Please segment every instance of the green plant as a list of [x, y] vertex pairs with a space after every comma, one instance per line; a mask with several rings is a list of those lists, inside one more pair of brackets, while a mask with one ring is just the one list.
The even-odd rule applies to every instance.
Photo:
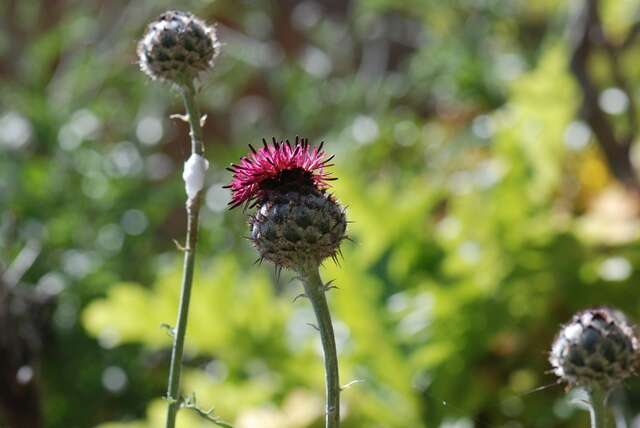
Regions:
[[323, 282], [319, 273], [320, 264], [328, 257], [336, 259], [341, 242], [345, 239], [346, 223], [345, 210], [332, 195], [325, 193], [331, 178], [326, 170], [332, 157], [326, 157], [321, 145], [316, 149], [309, 147], [308, 140], [296, 138], [293, 145], [288, 141], [279, 143], [274, 137], [272, 146], [263, 139], [264, 147], [257, 151], [250, 145], [252, 153], [230, 168], [235, 175], [229, 187], [232, 192], [231, 207], [250, 204], [255, 205], [257, 213], [250, 218], [251, 238], [261, 258], [273, 262], [278, 269], [287, 268], [294, 270], [301, 278], [305, 291], [304, 296], [311, 301], [317, 320], [324, 354], [327, 398], [325, 415], [327, 428], [338, 428], [340, 424], [340, 389], [337, 353], [333, 327], [325, 293], [332, 286]]
[[222, 427], [230, 427], [212, 415], [212, 411], [204, 411], [197, 407], [195, 396], [184, 398], [180, 396], [180, 386], [182, 363], [195, 263], [196, 247], [198, 239], [198, 226], [205, 172], [208, 168], [208, 162], [204, 157], [204, 145], [202, 131], [203, 120], [195, 100], [196, 91], [194, 84], [200, 73], [213, 67], [213, 62], [219, 51], [219, 46], [214, 29], [190, 13], [172, 10], [164, 13], [149, 25], [145, 34], [138, 44], [139, 63], [142, 70], [153, 79], [171, 83], [182, 95], [187, 115], [179, 117], [189, 123], [191, 140], [191, 155], [185, 163], [183, 176], [187, 198], [186, 207], [188, 219], [185, 246], [177, 244], [180, 250], [184, 252], [184, 264], [178, 318], [175, 328], [169, 328], [173, 341], [167, 396], [168, 405], [166, 423], [166, 428], [174, 428], [178, 410], [182, 407], [191, 409], [207, 419]]

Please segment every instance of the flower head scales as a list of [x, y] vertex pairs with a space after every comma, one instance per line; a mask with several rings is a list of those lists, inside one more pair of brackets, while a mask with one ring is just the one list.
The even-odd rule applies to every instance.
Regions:
[[585, 310], [576, 314], [569, 323], [564, 326], [554, 340], [549, 358], [554, 373], [563, 381], [569, 384], [590, 387], [597, 385], [608, 389], [635, 373], [640, 345], [635, 327], [622, 312], [616, 309], [604, 307], [598, 307]]
[[258, 202], [265, 197], [266, 193], [273, 190], [285, 191], [290, 190], [302, 192], [310, 188], [319, 191], [323, 191], [330, 187], [328, 181], [336, 180], [324, 169], [331, 166], [330, 162], [333, 156], [327, 157], [323, 149], [323, 143], [314, 149], [310, 146], [307, 139], [297, 137], [293, 144], [288, 140], [278, 142], [274, 137], [270, 145], [263, 138], [263, 147], [257, 150], [250, 145], [251, 153], [241, 159], [239, 163], [234, 164], [227, 169], [233, 173], [231, 184], [226, 187], [231, 189], [232, 198], [229, 204], [232, 208], [254, 201]]
[[220, 51], [220, 43], [217, 38], [215, 27], [207, 25], [203, 20], [188, 12], [176, 10], [168, 10], [148, 25], [146, 32], [138, 44], [137, 50], [138, 60], [141, 70], [154, 80], [167, 81], [179, 85], [183, 85], [190, 82], [201, 74], [214, 66], [214, 61]]

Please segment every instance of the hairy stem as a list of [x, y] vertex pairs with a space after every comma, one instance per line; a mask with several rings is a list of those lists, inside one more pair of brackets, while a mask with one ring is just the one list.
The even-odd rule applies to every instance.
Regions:
[[[174, 428], [177, 414], [181, 404], [179, 394], [182, 363], [190, 300], [193, 278], [198, 231], [198, 221], [201, 202], [201, 196], [200, 192], [192, 199], [188, 199], [186, 204], [187, 218], [186, 244], [184, 250], [184, 262], [181, 292], [177, 322], [173, 335], [173, 343], [167, 394], [167, 398], [169, 402], [167, 413], [166, 428]], [[195, 89], [190, 82], [182, 87], [182, 93], [190, 127], [191, 145], [191, 153], [202, 155], [204, 150], [200, 120], [200, 113], [195, 102]]]
[[341, 390], [339, 382], [338, 361], [334, 333], [330, 314], [325, 293], [325, 286], [320, 277], [318, 267], [314, 267], [305, 269], [301, 272], [304, 285], [305, 293], [311, 302], [316, 316], [320, 333], [324, 356], [326, 391], [326, 411], [325, 428], [338, 428], [340, 423], [340, 392]]
[[588, 393], [589, 397], [590, 412], [591, 418], [591, 428], [610, 428], [610, 423], [606, 403], [607, 394], [601, 387], [596, 386], [589, 389]]

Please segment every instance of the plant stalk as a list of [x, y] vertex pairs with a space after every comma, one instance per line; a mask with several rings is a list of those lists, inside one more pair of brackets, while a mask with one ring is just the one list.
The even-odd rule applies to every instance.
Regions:
[[328, 305], [325, 293], [326, 288], [319, 274], [318, 265], [305, 269], [301, 272], [306, 296], [308, 297], [312, 304], [317, 320], [323, 349], [325, 370], [326, 394], [325, 428], [338, 428], [340, 423], [340, 394], [341, 390], [339, 382], [338, 360], [334, 333]]
[[[167, 413], [166, 428], [175, 428], [177, 413], [181, 404], [179, 393], [184, 346], [195, 263], [196, 248], [198, 237], [198, 225], [201, 202], [201, 191], [192, 199], [188, 199], [186, 204], [187, 216], [187, 223], [186, 242], [184, 250], [184, 261], [181, 291], [177, 323], [173, 333], [173, 343], [168, 384], [167, 397], [169, 402]], [[200, 113], [195, 101], [195, 89], [192, 83], [186, 83], [181, 88], [190, 127], [191, 145], [191, 154], [203, 155], [204, 151]]]
[[610, 421], [606, 404], [607, 392], [597, 385], [593, 387], [589, 388], [588, 392], [591, 418], [591, 428], [610, 428]]

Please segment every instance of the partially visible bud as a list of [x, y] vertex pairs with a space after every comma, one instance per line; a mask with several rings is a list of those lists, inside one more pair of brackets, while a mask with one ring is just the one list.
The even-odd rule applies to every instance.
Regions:
[[600, 387], [606, 390], [621, 382], [626, 378], [634, 374], [634, 367], [637, 361], [640, 347], [634, 328], [622, 312], [608, 308], [596, 308], [583, 311], [575, 315], [572, 320], [561, 329], [553, 344], [549, 359], [555, 374], [563, 381], [573, 386]]
[[170, 10], [162, 14], [154, 21], [149, 24], [143, 38], [139, 41], [137, 50], [140, 69], [155, 80], [167, 81], [178, 84], [190, 82], [203, 72], [213, 67], [214, 61], [220, 50], [220, 46], [214, 28], [190, 13], [174, 10]]

